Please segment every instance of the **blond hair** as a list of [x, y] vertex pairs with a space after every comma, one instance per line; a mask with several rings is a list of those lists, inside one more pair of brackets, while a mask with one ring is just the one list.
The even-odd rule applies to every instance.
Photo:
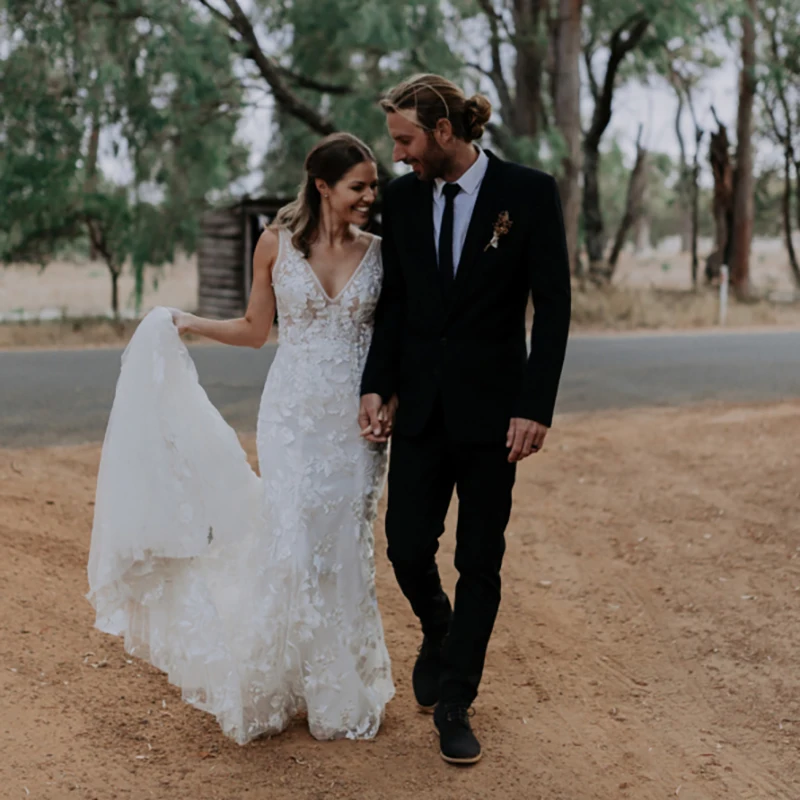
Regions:
[[468, 142], [481, 138], [492, 113], [492, 107], [488, 98], [479, 93], [467, 98], [462, 90], [453, 82], [441, 76], [433, 74], [419, 74], [412, 77], [390, 90], [381, 101], [381, 108], [387, 113], [398, 113], [411, 110], [416, 111], [418, 123], [423, 129], [429, 132], [433, 131], [440, 119], [446, 119], [450, 121], [455, 136]]

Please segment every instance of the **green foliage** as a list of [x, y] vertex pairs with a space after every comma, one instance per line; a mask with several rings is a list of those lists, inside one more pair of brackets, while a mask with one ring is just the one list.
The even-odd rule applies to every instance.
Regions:
[[[298, 81], [293, 88], [297, 95], [323, 113], [332, 106], [336, 127], [354, 133], [369, 143], [384, 164], [391, 163], [391, 142], [386, 132], [384, 116], [377, 101], [385, 90], [414, 72], [433, 71], [458, 79], [461, 63], [444, 43], [443, 32], [446, 23], [443, 4], [436, 0], [425, 0], [412, 4], [386, 0], [277, 0], [268, 4], [270, 29], [289, 31], [288, 42], [279, 55], [281, 64], [293, 73], [320, 84], [346, 87], [346, 92], [336, 94], [302, 86]], [[272, 140], [265, 164], [265, 189], [270, 194], [294, 193], [301, 175], [304, 156], [319, 137], [286, 113], [279, 111], [275, 116]]]
[[[112, 272], [131, 262], [141, 283], [144, 267], [171, 261], [177, 249], [194, 250], [200, 210], [209, 196], [224, 196], [231, 182], [246, 172], [247, 154], [234, 137], [247, 91], [252, 84], [269, 89], [252, 62], [252, 47], [199, 0], [0, 0], [0, 259], [44, 260], [63, 247], [88, 247], [90, 229]], [[523, 35], [514, 28], [521, 2], [466, 0], [253, 0], [242, 4], [257, 33], [259, 46], [278, 64], [292, 93], [340, 128], [354, 132], [374, 147], [383, 165], [391, 162], [391, 146], [377, 101], [385, 89], [414, 72], [435, 71], [495, 94], [498, 126], [488, 139], [509, 158], [557, 172], [564, 153], [563, 139], [553, 122], [551, 79], [555, 2], [544, 3], [535, 28]], [[733, 41], [745, 0], [588, 0], [584, 4], [583, 37], [598, 97], [606, 63], [618, 32], [646, 19], [646, 34], [622, 60], [616, 82], [666, 80], [686, 91], [719, 63], [709, 35], [721, 31]], [[765, 104], [761, 132], [780, 142], [779, 132], [791, 128], [794, 152], [800, 153], [800, 33], [800, 0], [764, 0], [758, 59]], [[514, 112], [517, 55], [526, 46], [529, 66], [541, 55], [541, 131], [516, 137], [504, 116], [497, 79], [475, 68], [493, 71], [488, 63], [492, 29], [487, 7], [495, 10], [503, 73], [512, 97], [503, 107]], [[302, 172], [302, 161], [319, 135], [276, 102], [264, 172], [264, 192], [275, 195], [294, 194]], [[654, 152], [650, 154], [648, 201], [653, 239], [680, 232], [686, 205], [678, 192], [680, 165]], [[615, 229], [623, 213], [629, 169], [616, 142], [601, 147], [600, 192], [608, 232]], [[756, 232], [774, 229], [781, 182], [765, 175], [756, 186]], [[711, 232], [709, 192], [700, 193], [701, 233]], [[768, 31], [775, 30], [778, 55], [772, 55]], [[229, 15], [228, 4], [213, 0], [209, 4]], [[690, 161], [694, 141], [686, 141]], [[110, 170], [112, 161], [127, 168]]]
[[[141, 288], [144, 267], [172, 260], [177, 247], [191, 252], [195, 244], [199, 213], [210, 190], [222, 190], [246, 168], [246, 152], [233, 143], [243, 92], [233, 73], [232, 53], [220, 30], [188, 9], [163, 0], [93, 2], [86, 0], [6, 0], [2, 8], [10, 49], [2, 64], [3, 79], [0, 85], [0, 130], [6, 155], [0, 165], [0, 259], [44, 260], [62, 244], [87, 235], [114, 275], [130, 260]], [[108, 172], [97, 146], [111, 148], [115, 172]]]

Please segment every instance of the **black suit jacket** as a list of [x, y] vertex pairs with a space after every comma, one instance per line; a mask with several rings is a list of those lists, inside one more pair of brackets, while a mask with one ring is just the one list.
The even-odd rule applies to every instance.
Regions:
[[[489, 164], [479, 191], [453, 288], [446, 303], [438, 271], [433, 228], [433, 185], [410, 174], [393, 180], [386, 188], [382, 214], [384, 283], [376, 312], [375, 329], [362, 380], [361, 394], [379, 393], [386, 402], [395, 392], [400, 400], [394, 431], [411, 437], [421, 432], [433, 409], [437, 396], [441, 395], [448, 433], [458, 441], [504, 442], [511, 417], [528, 418], [550, 427], [567, 344], [571, 305], [569, 265], [560, 200], [555, 180], [549, 174], [501, 160], [488, 152]], [[496, 248], [488, 247], [496, 220], [506, 210], [513, 225]], [[526, 306], [532, 294], [535, 313], [528, 356], [525, 329]]]

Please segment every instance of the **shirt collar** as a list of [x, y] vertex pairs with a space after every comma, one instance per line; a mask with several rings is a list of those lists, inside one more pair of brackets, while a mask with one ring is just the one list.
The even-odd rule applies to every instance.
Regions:
[[[470, 195], [475, 193], [479, 188], [486, 173], [488, 167], [489, 161], [488, 157], [483, 149], [477, 145], [475, 145], [478, 154], [478, 158], [468, 170], [459, 178], [457, 182], [463, 192]], [[434, 182], [434, 193], [438, 200], [442, 195], [444, 186], [447, 183], [441, 178], [436, 178]]]

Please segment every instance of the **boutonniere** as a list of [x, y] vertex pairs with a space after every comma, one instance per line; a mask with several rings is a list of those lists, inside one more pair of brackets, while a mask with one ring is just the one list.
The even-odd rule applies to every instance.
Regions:
[[508, 211], [504, 211], [499, 214], [497, 219], [494, 224], [492, 238], [483, 251], [485, 252], [491, 247], [496, 248], [498, 247], [500, 238], [508, 233], [513, 223], [509, 215]]

